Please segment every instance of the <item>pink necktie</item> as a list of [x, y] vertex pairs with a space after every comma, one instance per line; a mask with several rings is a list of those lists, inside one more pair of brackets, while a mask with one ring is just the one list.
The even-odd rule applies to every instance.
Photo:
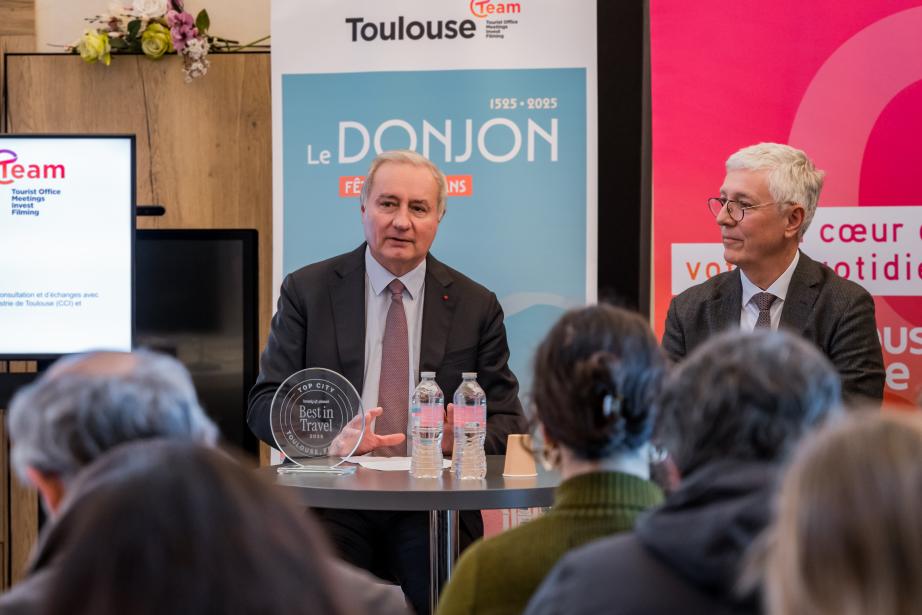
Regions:
[[771, 329], [771, 318], [770, 309], [777, 297], [771, 293], [761, 292], [752, 296], [759, 311], [757, 321], [755, 325], [755, 329]]
[[[379, 383], [378, 405], [383, 408], [383, 414], [376, 420], [375, 433], [379, 434], [406, 433], [409, 401], [408, 389], [409, 377], [408, 328], [402, 297], [404, 285], [396, 278], [388, 286], [391, 296], [391, 302], [388, 310], [382, 343], [381, 368]], [[382, 448], [377, 451], [379, 455], [402, 456], [406, 454], [406, 442], [400, 445]]]

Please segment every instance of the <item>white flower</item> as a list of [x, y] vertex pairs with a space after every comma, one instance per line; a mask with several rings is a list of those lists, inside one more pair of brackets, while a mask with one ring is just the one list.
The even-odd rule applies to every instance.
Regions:
[[152, 19], [161, 17], [169, 10], [169, 0], [133, 0], [131, 10], [132, 14], [143, 19]]
[[203, 58], [207, 55], [209, 48], [208, 44], [202, 36], [197, 38], [194, 38], [187, 41], [185, 49], [182, 52], [194, 60], [196, 60]]
[[202, 58], [189, 62], [187, 61], [186, 66], [183, 70], [185, 77], [185, 82], [189, 83], [194, 79], [204, 76], [207, 72], [208, 67], [210, 63], [206, 58]]

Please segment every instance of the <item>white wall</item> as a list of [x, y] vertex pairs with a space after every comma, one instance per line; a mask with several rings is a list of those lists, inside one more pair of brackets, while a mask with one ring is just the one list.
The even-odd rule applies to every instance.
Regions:
[[[64, 51], [52, 45], [70, 45], [80, 37], [88, 25], [83, 19], [105, 11], [112, 0], [35, 0], [37, 52]], [[194, 15], [203, 8], [207, 9], [211, 20], [210, 34], [238, 41], [242, 43], [253, 41], [269, 34], [270, 20], [270, 0], [187, 0], [184, 4], [187, 11]], [[130, 0], [120, 0], [126, 4], [130, 4]]]

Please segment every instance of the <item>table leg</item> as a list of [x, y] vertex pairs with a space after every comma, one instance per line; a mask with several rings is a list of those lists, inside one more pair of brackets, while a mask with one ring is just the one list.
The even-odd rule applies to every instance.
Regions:
[[448, 511], [430, 511], [430, 541], [430, 602], [431, 612], [435, 613], [441, 590], [452, 574], [454, 563], [458, 556], [459, 544], [458, 535], [459, 513], [453, 509]]

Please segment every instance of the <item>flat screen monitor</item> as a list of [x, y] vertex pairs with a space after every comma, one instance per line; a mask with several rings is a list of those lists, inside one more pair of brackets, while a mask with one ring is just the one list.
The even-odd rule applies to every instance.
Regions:
[[0, 359], [50, 359], [67, 354], [99, 349], [130, 351], [133, 340], [133, 252], [135, 221], [135, 137], [131, 135], [22, 135], [0, 134]]
[[221, 430], [224, 440], [251, 453], [258, 452], [258, 443], [246, 425], [247, 395], [256, 378], [258, 345], [257, 231], [253, 230], [138, 230], [136, 246], [136, 316], [138, 345], [175, 356], [189, 369], [202, 405]]

